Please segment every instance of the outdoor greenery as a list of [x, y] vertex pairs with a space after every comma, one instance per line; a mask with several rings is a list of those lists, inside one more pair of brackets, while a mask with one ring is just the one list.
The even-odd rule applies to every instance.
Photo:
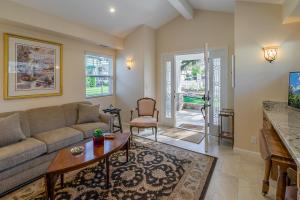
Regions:
[[189, 103], [193, 104], [202, 105], [204, 104], [204, 100], [202, 98], [198, 97], [184, 96], [183, 97], [183, 102], [185, 103]]
[[108, 94], [110, 93], [109, 88], [109, 86], [107, 85], [102, 85], [104, 86], [94, 87], [87, 87], [86, 90], [86, 96], [88, 97], [99, 96], [101, 94]]
[[96, 77], [92, 77], [90, 76], [86, 78], [86, 86], [89, 87], [96, 87]]
[[203, 74], [205, 69], [201, 68], [201, 65], [200, 60], [183, 60], [181, 63], [181, 71], [183, 71], [185, 72], [186, 80], [197, 80], [197, 76]]
[[288, 99], [289, 105], [293, 107], [300, 108], [300, 95], [296, 94], [294, 94], [291, 87], [289, 89]]

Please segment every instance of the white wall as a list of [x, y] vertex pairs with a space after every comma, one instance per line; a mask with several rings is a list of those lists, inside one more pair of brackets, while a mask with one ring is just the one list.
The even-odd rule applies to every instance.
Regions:
[[[161, 76], [160, 71], [162, 54], [166, 53], [187, 52], [192, 52], [196, 50], [203, 50], [205, 43], [208, 43], [210, 48], [228, 48], [228, 57], [233, 54], [234, 46], [234, 18], [233, 14], [220, 12], [204, 11], [195, 11], [193, 20], [187, 20], [180, 16], [161, 27], [157, 31], [156, 49], [157, 81], [157, 100], [161, 99]], [[228, 89], [229, 107], [233, 107], [233, 90], [231, 86], [231, 71], [228, 70]], [[231, 59], [228, 59], [228, 66], [230, 70]]]
[[[63, 58], [63, 96], [53, 97], [45, 97], [28, 99], [12, 100], [3, 100], [3, 81], [0, 82], [0, 112], [18, 110], [23, 110], [36, 107], [40, 107], [52, 105], [56, 105], [64, 103], [85, 100], [85, 67], [84, 59], [85, 51], [114, 56], [116, 51], [108, 49], [104, 49], [96, 45], [81, 41], [65, 37], [51, 33], [39, 32], [36, 30], [32, 30], [28, 28], [21, 28], [14, 25], [0, 24], [0, 48], [0, 62], [3, 63], [3, 34], [4, 32], [16, 34], [61, 43], [64, 45]], [[96, 103], [98, 103], [105, 107], [111, 103], [115, 103], [115, 96], [108, 97], [88, 99]], [[3, 74], [3, 66], [1, 63], [0, 68], [0, 75], [2, 81]]]
[[[117, 106], [122, 109], [122, 117], [124, 122], [128, 122], [130, 118], [130, 110], [136, 108], [136, 101], [140, 98], [146, 96], [155, 94], [155, 64], [155, 34], [154, 30], [146, 26], [141, 26], [134, 31], [125, 38], [124, 43], [124, 50], [118, 51], [116, 62], [116, 70], [117, 76], [116, 83], [117, 81], [116, 90], [116, 98]], [[129, 71], [126, 66], [126, 58], [133, 58], [134, 62], [134, 67]]]
[[[256, 137], [262, 127], [262, 101], [266, 100], [287, 101], [288, 91], [288, 75], [289, 71], [300, 70], [300, 58], [299, 54], [300, 48], [300, 23], [282, 25], [282, 7], [278, 5], [254, 3], [237, 2], [235, 16], [235, 43], [236, 65], [236, 79], [235, 96], [234, 100], [235, 104], [235, 129], [236, 133], [235, 142], [235, 147], [254, 151], [258, 151], [258, 145], [250, 142], [252, 136]], [[278, 59], [271, 64], [264, 60], [262, 47], [266, 45], [278, 45], [280, 46]]]

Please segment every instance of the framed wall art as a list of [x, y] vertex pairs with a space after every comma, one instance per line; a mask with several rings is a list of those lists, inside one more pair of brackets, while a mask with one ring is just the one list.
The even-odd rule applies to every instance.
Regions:
[[63, 45], [58, 43], [37, 39], [11, 34], [5, 33], [4, 38], [4, 99], [10, 99], [29, 98], [51, 96], [57, 96], [62, 95], [62, 91], [63, 87], [62, 82], [62, 72], [63, 68], [62, 64], [63, 60]]

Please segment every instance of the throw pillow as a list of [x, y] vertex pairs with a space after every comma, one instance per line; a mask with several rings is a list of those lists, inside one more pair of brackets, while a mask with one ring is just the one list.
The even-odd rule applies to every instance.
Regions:
[[26, 139], [26, 137], [23, 132], [21, 128], [20, 119], [19, 113], [14, 113], [16, 114], [13, 114], [3, 118], [0, 118], [0, 139], [1, 137], [0, 143], [0, 147], [1, 147], [16, 143], [22, 140]]
[[99, 122], [99, 105], [95, 105], [79, 104], [78, 107], [78, 117], [77, 124], [93, 122]]

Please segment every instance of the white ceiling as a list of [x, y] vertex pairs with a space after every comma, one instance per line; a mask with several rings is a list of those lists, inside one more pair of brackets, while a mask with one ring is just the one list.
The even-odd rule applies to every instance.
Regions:
[[[121, 37], [125, 36], [140, 25], [147, 25], [153, 28], [157, 28], [170, 21], [180, 14], [172, 6], [167, 0], [9, 0], [16, 3], [39, 10], [43, 12], [63, 18], [67, 20], [91, 27]], [[229, 12], [234, 12], [234, 4], [235, 0], [187, 0], [191, 5], [195, 9]], [[273, 3], [282, 3], [283, 0], [245, 0], [246, 1]], [[113, 6], [116, 10], [115, 14], [109, 13], [109, 8]], [[240, 1], [245, 1], [243, 0], [237, 0]]]
[[[120, 37], [124, 37], [130, 32], [138, 26], [144, 24], [153, 28], [157, 28], [179, 15], [175, 9], [169, 4], [167, 0], [11, 0], [17, 3], [36, 9], [49, 14], [61, 17], [70, 21], [93, 27], [97, 29], [101, 30]], [[117, 11], [113, 14], [109, 13], [109, 7], [114, 7]]]

